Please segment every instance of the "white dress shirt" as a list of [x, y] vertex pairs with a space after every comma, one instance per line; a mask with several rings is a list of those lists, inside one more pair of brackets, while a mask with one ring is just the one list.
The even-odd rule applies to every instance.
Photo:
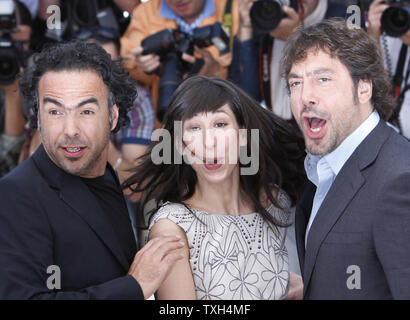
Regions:
[[309, 180], [316, 185], [317, 189], [314, 197], [311, 214], [309, 220], [306, 231], [305, 240], [305, 248], [307, 245], [308, 235], [312, 224], [320, 207], [335, 179], [337, 175], [355, 150], [374, 128], [376, 127], [380, 120], [379, 114], [374, 110], [369, 117], [354, 131], [346, 138], [342, 142], [334, 151], [322, 157], [318, 155], [313, 155], [308, 152], [305, 161], [305, 169]]

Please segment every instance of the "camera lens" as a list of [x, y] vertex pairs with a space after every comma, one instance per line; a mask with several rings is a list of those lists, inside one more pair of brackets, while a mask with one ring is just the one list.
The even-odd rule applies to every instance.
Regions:
[[410, 10], [409, 6], [404, 5], [402, 6], [392, 6], [388, 8], [383, 12], [381, 20], [382, 29], [386, 32], [386, 34], [392, 37], [399, 37], [405, 34], [409, 30], [410, 26], [410, 15], [409, 17]]
[[12, 72], [13, 68], [12, 60], [11, 62], [10, 59], [6, 59], [8, 60], [1, 61], [0, 64], [0, 74], [3, 75], [8, 75]]
[[278, 15], [281, 11], [281, 7], [280, 6], [277, 2], [267, 1], [263, 1], [262, 4], [262, 9], [263, 7], [261, 14], [265, 19], [273, 19], [278, 16]]
[[19, 71], [19, 67], [18, 63], [13, 55], [9, 55], [13, 52], [8, 52], [8, 50], [0, 50], [0, 84], [5, 85], [12, 84], [15, 79], [15, 78]]
[[261, 0], [253, 3], [250, 11], [250, 15], [252, 23], [257, 29], [267, 32], [269, 32], [276, 28], [284, 16], [284, 13], [281, 7], [281, 2], [274, 0]]

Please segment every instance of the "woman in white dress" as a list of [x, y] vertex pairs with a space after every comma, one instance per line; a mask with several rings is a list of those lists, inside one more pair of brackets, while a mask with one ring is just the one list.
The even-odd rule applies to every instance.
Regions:
[[[156, 299], [281, 299], [288, 297], [290, 282], [300, 283], [300, 278], [289, 274], [287, 249], [285, 245], [286, 229], [289, 225], [290, 207], [295, 204], [304, 181], [303, 161], [304, 155], [303, 140], [295, 134], [291, 126], [262, 107], [233, 84], [221, 79], [196, 76], [184, 81], [176, 90], [164, 118], [164, 125], [159, 134], [163, 138], [155, 142], [125, 186], [133, 186], [136, 192], [142, 192], [142, 205], [155, 198], [157, 205], [150, 213], [148, 238], [152, 239], [167, 234], [179, 235], [185, 244], [181, 252], [185, 258], [175, 264], [156, 294]], [[301, 289], [299, 285], [293, 296], [301, 297]]]

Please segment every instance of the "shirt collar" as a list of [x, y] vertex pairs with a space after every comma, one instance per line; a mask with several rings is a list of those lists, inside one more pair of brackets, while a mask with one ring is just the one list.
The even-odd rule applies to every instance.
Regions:
[[307, 150], [307, 155], [305, 159], [305, 170], [310, 181], [317, 185], [318, 178], [317, 167], [318, 162], [322, 159], [328, 163], [335, 176], [339, 173], [343, 166], [353, 153], [355, 150], [377, 125], [380, 121], [380, 117], [377, 111], [373, 111], [367, 119], [345, 139], [343, 141], [335, 150], [323, 157], [310, 154]]
[[[190, 26], [196, 27], [200, 25], [203, 19], [208, 17], [214, 14], [215, 10], [214, 1], [212, 0], [206, 0], [204, 8], [200, 15]], [[177, 23], [183, 19], [175, 13], [169, 6], [166, 1], [167, 0], [162, 0], [160, 10], [160, 16], [164, 18], [170, 19], [176, 21]]]

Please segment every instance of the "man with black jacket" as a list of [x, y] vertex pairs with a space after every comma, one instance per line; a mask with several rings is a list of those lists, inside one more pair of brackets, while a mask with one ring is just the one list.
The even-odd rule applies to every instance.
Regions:
[[135, 84], [119, 64], [114, 63], [104, 49], [96, 44], [71, 42], [50, 47], [34, 57], [34, 66], [26, 71], [20, 84], [22, 94], [31, 102], [42, 143], [32, 157], [23, 163], [0, 181], [0, 299], [142, 299], [150, 297], [162, 282], [175, 261], [181, 257], [175, 250], [182, 247], [177, 237], [165, 236], [159, 240], [151, 241], [137, 253], [136, 245], [124, 198], [115, 172], [107, 161], [110, 132], [115, 132], [127, 122], [127, 112], [136, 96]]

